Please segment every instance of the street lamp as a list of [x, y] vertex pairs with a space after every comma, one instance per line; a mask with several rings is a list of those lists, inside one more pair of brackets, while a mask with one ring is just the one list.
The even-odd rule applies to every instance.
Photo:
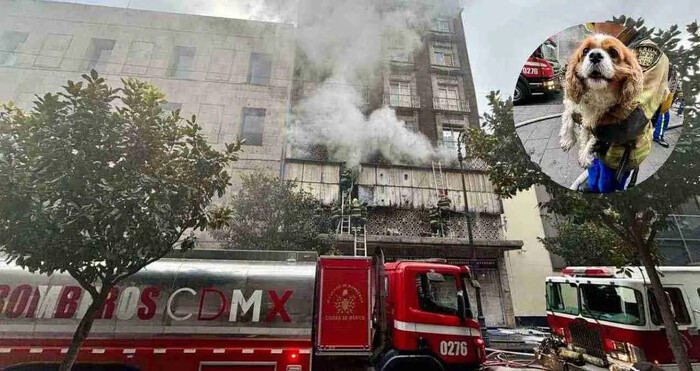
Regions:
[[[457, 144], [457, 149], [458, 159], [460, 166], [460, 171], [464, 204], [464, 210], [467, 226], [468, 237], [469, 245], [472, 250], [472, 261], [476, 263], [475, 254], [475, 249], [468, 203], [466, 188], [466, 184], [464, 176], [464, 157], [462, 153], [462, 145], [466, 131], [461, 131], [458, 137]], [[490, 341], [486, 327], [481, 298], [481, 288], [478, 280], [474, 279], [470, 281], [475, 290], [477, 303], [477, 318], [480, 328], [482, 338], [486, 346], [490, 347]]]

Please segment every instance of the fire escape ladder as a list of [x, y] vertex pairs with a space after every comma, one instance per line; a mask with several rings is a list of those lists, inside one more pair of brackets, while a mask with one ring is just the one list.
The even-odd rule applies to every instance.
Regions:
[[351, 191], [354, 184], [350, 184], [352, 185], [346, 190], [342, 192], [341, 197], [340, 213], [341, 213], [340, 217], [336, 231], [339, 234], [351, 234], [351, 205], [352, 201], [351, 196]]
[[354, 244], [353, 242], [354, 250], [354, 256], [367, 257], [367, 250], [366, 245], [367, 247], [366, 226], [357, 226], [353, 227], [354, 239]]
[[440, 198], [447, 195], [446, 183], [446, 179], [444, 174], [442, 170], [441, 163], [438, 161], [432, 161], [432, 167], [433, 183], [435, 188], [436, 196], [436, 200], [440, 201]]

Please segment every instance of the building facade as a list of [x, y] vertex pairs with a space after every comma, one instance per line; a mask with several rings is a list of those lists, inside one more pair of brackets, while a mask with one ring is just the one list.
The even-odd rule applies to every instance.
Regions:
[[[232, 165], [234, 175], [256, 171], [297, 181], [327, 206], [343, 202], [342, 178], [347, 169], [353, 172], [353, 183], [346, 196], [360, 200], [368, 207], [364, 245], [369, 256], [380, 247], [388, 260], [436, 258], [471, 266], [480, 282], [487, 325], [512, 326], [515, 322], [505, 251], [521, 249], [521, 240], [507, 240], [502, 221], [503, 205], [493, 192], [483, 165], [465, 160], [465, 171], [456, 163], [393, 164], [379, 158], [352, 169], [322, 156], [299, 156], [285, 141], [285, 130], [290, 124], [290, 112], [312, 89], [316, 82], [300, 61], [294, 35], [303, 24], [296, 26], [281, 24], [33, 0], [0, 0], [0, 101], [14, 101], [21, 107], [30, 108], [36, 94], [59, 91], [67, 80], [76, 80], [94, 68], [113, 86], [118, 86], [122, 77], [133, 77], [153, 83], [164, 92], [168, 101], [164, 110], [180, 109], [182, 117], [196, 116], [211, 144], [222, 145], [241, 137], [246, 140], [240, 160]], [[384, 47], [382, 69], [370, 79], [362, 90], [366, 96], [365, 114], [384, 106], [391, 107], [407, 129], [424, 134], [433, 146], [456, 154], [458, 136], [463, 128], [479, 125], [475, 96], [459, 6], [440, 7], [427, 28], [420, 30], [421, 46], [411, 55], [393, 50], [390, 44]], [[438, 237], [431, 226], [431, 212], [442, 195], [451, 199], [446, 225]], [[336, 241], [341, 252], [352, 254], [357, 238], [339, 228]], [[239, 185], [239, 178], [234, 176], [233, 192]]]
[[13, 101], [22, 108], [30, 108], [36, 94], [60, 91], [67, 80], [79, 80], [81, 75], [95, 69], [114, 87], [119, 86], [121, 78], [132, 77], [151, 82], [166, 94], [165, 110], [181, 109], [181, 117], [196, 116], [210, 142], [218, 146], [243, 138], [247, 139], [240, 160], [233, 164], [236, 173], [262, 170], [274, 176], [280, 175], [284, 130], [291, 84], [294, 50], [292, 37], [293, 27], [288, 25], [233, 19], [229, 19], [33, 0], [0, 0], [0, 82], [0, 101]]
[[[341, 219], [337, 228], [338, 246], [343, 253], [353, 254], [357, 246], [365, 246], [368, 256], [378, 249], [382, 250], [387, 260], [404, 259], [445, 258], [448, 262], [470, 266], [481, 283], [484, 312], [488, 326], [513, 326], [515, 322], [509, 276], [504, 258], [504, 251], [521, 249], [522, 241], [506, 239], [502, 224], [503, 204], [494, 193], [484, 166], [474, 161], [465, 161], [465, 170], [461, 170], [457, 162], [428, 162], [411, 166], [393, 163], [379, 156], [354, 167], [330, 158], [322, 146], [315, 151], [297, 150], [289, 145], [285, 159], [284, 178], [295, 180], [329, 207], [345, 203], [346, 211], [349, 200], [354, 199], [367, 206], [365, 230], [358, 233], [347, 230]], [[383, 46], [383, 65], [371, 77], [352, 81], [363, 100], [362, 110], [367, 115], [382, 107], [391, 107], [406, 129], [424, 134], [432, 145], [456, 156], [459, 132], [468, 127], [478, 127], [478, 112], [461, 17], [461, 8], [455, 2], [442, 2], [440, 9], [427, 9], [433, 15], [428, 25], [420, 30], [421, 46], [411, 54], [388, 43]], [[292, 110], [306, 99], [323, 80], [307, 68], [303, 56], [298, 56], [292, 98]], [[444, 233], [436, 234], [431, 228], [431, 208], [435, 207], [443, 194], [450, 199], [450, 213]], [[343, 176], [351, 172], [351, 186], [342, 186]], [[302, 16], [298, 26], [303, 29], [305, 23]]]

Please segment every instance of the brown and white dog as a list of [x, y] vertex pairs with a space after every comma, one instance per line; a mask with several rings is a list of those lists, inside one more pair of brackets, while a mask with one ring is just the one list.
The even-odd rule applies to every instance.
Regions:
[[[623, 120], [636, 104], [636, 99], [643, 89], [643, 72], [634, 53], [613, 35], [597, 34], [585, 39], [569, 60], [565, 79], [565, 96], [564, 100], [565, 110], [562, 116], [562, 124], [559, 135], [560, 145], [564, 151], [569, 151], [577, 141], [579, 148], [579, 164], [584, 168], [589, 168], [594, 158], [593, 150], [597, 140], [593, 134], [594, 128], [602, 123], [611, 124]], [[580, 115], [580, 128], [574, 120], [574, 115]]]

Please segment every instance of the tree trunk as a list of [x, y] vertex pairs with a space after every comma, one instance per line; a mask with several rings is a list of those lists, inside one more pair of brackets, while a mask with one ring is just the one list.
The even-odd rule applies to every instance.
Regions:
[[93, 325], [95, 314], [105, 301], [111, 289], [111, 285], [110, 287], [103, 287], [97, 298], [93, 297], [93, 300], [75, 331], [70, 345], [66, 354], [60, 366], [59, 371], [70, 371], [78, 356], [79, 351], [83, 342], [87, 337]]
[[660, 310], [667, 338], [675, 359], [680, 371], [692, 371], [691, 365], [683, 346], [682, 339], [669, 305], [669, 303], [658, 274], [655, 263], [651, 255], [649, 247], [642, 243], [639, 249], [639, 254], [651, 282], [652, 289], [657, 303]]

